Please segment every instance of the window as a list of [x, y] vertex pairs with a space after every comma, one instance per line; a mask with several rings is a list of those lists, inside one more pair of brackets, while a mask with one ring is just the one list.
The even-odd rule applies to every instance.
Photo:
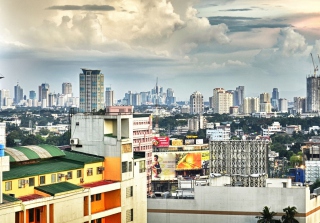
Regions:
[[140, 161], [139, 164], [139, 173], [145, 172], [145, 161]]
[[87, 176], [92, 176], [93, 174], [93, 169], [92, 168], [88, 168], [87, 171]]
[[35, 184], [34, 176], [33, 178], [29, 178], [29, 186], [34, 186]]
[[81, 178], [82, 176], [82, 170], [77, 170], [77, 178]]
[[67, 172], [67, 179], [72, 179], [72, 171], [68, 171], [70, 172]]
[[29, 222], [34, 222], [34, 208], [30, 209], [29, 210]]
[[129, 172], [132, 172], [132, 162], [129, 162]]
[[102, 174], [103, 170], [104, 170], [104, 167], [97, 167], [97, 174]]
[[127, 187], [126, 190], [126, 197], [129, 198], [127, 197], [132, 197], [133, 195], [133, 186], [129, 186], [131, 187]]
[[18, 188], [23, 188], [24, 186], [24, 179], [19, 179], [18, 182]]
[[45, 176], [40, 176], [40, 185], [43, 184], [45, 184]]
[[101, 199], [101, 193], [97, 194], [96, 195], [96, 201], [102, 200]]
[[95, 201], [95, 195], [91, 195], [91, 202]]
[[122, 162], [122, 173], [124, 173], [128, 172], [127, 163], [128, 162]]
[[98, 219], [96, 219], [96, 223], [102, 223], [102, 219], [100, 218]]
[[12, 190], [12, 181], [7, 181], [9, 182], [5, 182], [5, 191], [9, 191]]
[[56, 174], [52, 174], [51, 177], [51, 183], [55, 183], [56, 181]]
[[126, 211], [126, 222], [130, 222], [133, 221], [133, 209], [130, 209]]

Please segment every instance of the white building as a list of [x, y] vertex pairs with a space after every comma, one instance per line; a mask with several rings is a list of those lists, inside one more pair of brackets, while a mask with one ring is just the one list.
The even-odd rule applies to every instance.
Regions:
[[229, 114], [230, 110], [230, 107], [233, 106], [233, 93], [226, 91], [222, 88], [217, 88], [213, 89], [213, 99], [212, 97], [213, 103], [214, 113], [223, 114]]
[[199, 91], [195, 91], [190, 97], [190, 114], [202, 114], [204, 111], [204, 107], [203, 96]]
[[281, 98], [279, 100], [279, 111], [285, 113], [289, 112], [288, 111], [288, 103], [287, 99]]
[[267, 129], [263, 129], [262, 127], [262, 135], [265, 136], [269, 136], [279, 132], [282, 132], [282, 128], [279, 122], [274, 122], [272, 125], [267, 127]]
[[255, 97], [251, 98], [253, 97], [247, 97], [244, 99], [243, 108], [243, 112], [244, 114], [248, 114], [255, 113], [260, 111], [260, 107], [259, 106], [260, 102], [259, 98]]

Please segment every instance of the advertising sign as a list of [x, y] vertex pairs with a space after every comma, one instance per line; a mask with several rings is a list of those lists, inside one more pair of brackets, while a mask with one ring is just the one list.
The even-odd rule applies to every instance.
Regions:
[[177, 140], [172, 140], [171, 144], [173, 145], [171, 146], [182, 146], [183, 144], [183, 140], [179, 139], [175, 139]]
[[196, 144], [203, 144], [203, 139], [196, 139]]
[[174, 178], [175, 176], [175, 153], [153, 153], [152, 173], [152, 180], [169, 180]]
[[193, 145], [194, 143], [194, 139], [185, 139], [185, 145]]
[[154, 137], [153, 141], [153, 145], [159, 148], [160, 147], [169, 147], [169, 137]]
[[209, 153], [208, 151], [204, 151], [202, 152], [198, 152], [180, 153], [176, 153], [176, 170], [187, 170], [200, 169], [204, 168], [203, 165], [203, 164], [208, 162], [209, 160]]

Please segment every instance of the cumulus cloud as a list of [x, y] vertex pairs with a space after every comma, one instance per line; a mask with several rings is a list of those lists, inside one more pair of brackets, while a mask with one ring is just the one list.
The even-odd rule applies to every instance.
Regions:
[[288, 27], [280, 30], [277, 47], [278, 46], [280, 51], [282, 55], [289, 56], [297, 53], [301, 53], [305, 51], [307, 47], [307, 44], [304, 37], [300, 34], [294, 31], [292, 27]]
[[116, 9], [112, 6], [108, 5], [81, 5], [83, 6], [75, 5], [62, 5], [58, 6], [51, 6], [45, 9], [50, 10], [74, 10], [91, 11], [112, 11]]

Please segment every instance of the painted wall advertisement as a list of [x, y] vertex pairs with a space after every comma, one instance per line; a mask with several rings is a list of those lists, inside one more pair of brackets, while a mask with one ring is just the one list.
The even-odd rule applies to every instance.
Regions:
[[169, 137], [165, 136], [167, 137], [154, 137], [153, 141], [153, 145], [159, 148], [160, 147], [169, 147], [170, 141]]
[[197, 170], [205, 168], [208, 168], [209, 160], [209, 151], [203, 151], [199, 152], [195, 151], [193, 152], [178, 152], [162, 153], [164, 152], [158, 153], [153, 153], [152, 177], [152, 180], [170, 180], [176, 177], [176, 171], [183, 170]]

